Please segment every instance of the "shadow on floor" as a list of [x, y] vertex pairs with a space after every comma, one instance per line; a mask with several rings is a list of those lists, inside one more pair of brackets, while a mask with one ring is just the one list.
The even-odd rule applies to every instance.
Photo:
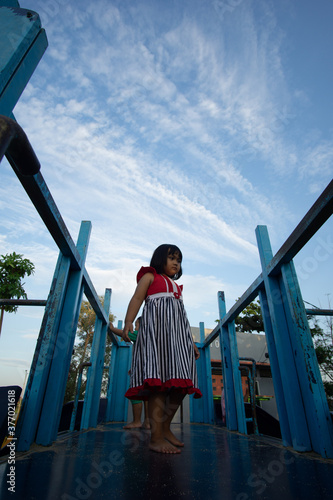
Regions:
[[181, 499], [216, 500], [227, 499], [238, 500], [257, 499], [282, 500], [320, 498], [321, 500], [332, 499], [333, 460], [325, 460], [309, 454], [299, 454], [284, 448], [279, 440], [250, 437], [231, 432], [222, 427], [196, 424], [173, 424], [173, 432], [186, 443], [180, 455], [162, 455], [148, 450], [149, 431], [125, 431], [122, 423], [111, 423], [86, 431], [61, 435], [51, 447], [33, 446], [28, 453], [17, 454], [14, 473], [15, 496], [8, 491], [10, 466], [7, 458], [3, 457], [0, 467], [0, 499], [14, 498], [32, 500], [50, 500], [97, 499], [120, 500]]

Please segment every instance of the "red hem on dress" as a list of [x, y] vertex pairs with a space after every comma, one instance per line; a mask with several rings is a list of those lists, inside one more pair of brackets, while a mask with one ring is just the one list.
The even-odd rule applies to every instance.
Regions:
[[193, 382], [189, 379], [169, 379], [163, 384], [160, 379], [146, 379], [143, 385], [135, 387], [128, 389], [124, 396], [130, 399], [138, 399], [138, 395], [140, 399], [147, 400], [151, 392], [166, 392], [172, 389], [176, 389], [181, 391], [184, 395], [189, 394], [194, 394], [194, 398], [201, 398], [203, 393], [197, 388], [193, 387]]

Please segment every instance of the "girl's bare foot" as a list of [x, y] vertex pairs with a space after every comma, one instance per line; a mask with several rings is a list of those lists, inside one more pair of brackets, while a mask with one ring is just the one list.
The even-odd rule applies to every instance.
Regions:
[[132, 422], [122, 427], [125, 429], [140, 429], [142, 425], [141, 422], [137, 423], [136, 422]]
[[149, 445], [149, 449], [156, 452], [168, 454], [178, 454], [181, 452], [178, 448], [174, 446], [168, 441], [164, 439], [160, 439], [162, 440], [155, 441], [151, 441]]
[[177, 439], [175, 435], [172, 433], [170, 429], [164, 432], [164, 438], [168, 441], [173, 445], [175, 446], [182, 447], [184, 446], [184, 443]]

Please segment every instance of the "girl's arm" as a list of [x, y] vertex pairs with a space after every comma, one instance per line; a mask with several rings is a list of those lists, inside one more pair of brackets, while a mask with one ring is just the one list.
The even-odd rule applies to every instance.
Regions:
[[194, 342], [193, 343], [194, 350], [195, 356], [196, 361], [200, 356], [200, 353], [198, 348]]
[[153, 273], [147, 273], [142, 276], [137, 286], [133, 296], [129, 303], [125, 319], [124, 330], [123, 328], [122, 336], [125, 341], [130, 341], [128, 336], [128, 332], [133, 332], [133, 322], [142, 304], [146, 297], [147, 291], [149, 287], [154, 281], [154, 277]]
[[114, 327], [112, 323], [110, 323], [108, 327], [108, 334], [109, 332], [110, 331], [116, 335], [120, 337], [122, 337], [123, 331], [122, 329], [116, 328]]

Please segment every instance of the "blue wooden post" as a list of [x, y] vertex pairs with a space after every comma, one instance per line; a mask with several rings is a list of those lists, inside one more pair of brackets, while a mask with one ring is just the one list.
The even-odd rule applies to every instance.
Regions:
[[[204, 410], [204, 423], [212, 424], [215, 420], [214, 409], [213, 388], [212, 383], [212, 372], [210, 350], [210, 345], [208, 345], [202, 349], [204, 372], [205, 370], [205, 383], [201, 389], [203, 393], [204, 403], [205, 403]], [[203, 344], [205, 339], [204, 324], [205, 323], [199, 322], [200, 334], [201, 343]], [[196, 362], [200, 361], [200, 357]]]
[[225, 399], [226, 419], [226, 425], [229, 430], [238, 430], [237, 415], [236, 405], [235, 390], [233, 381], [232, 362], [231, 350], [229, 337], [228, 326], [223, 324], [222, 321], [226, 313], [226, 308], [224, 292], [219, 291], [218, 294], [218, 302], [220, 322], [220, 340], [221, 358]]
[[76, 391], [74, 400], [72, 413], [70, 425], [70, 431], [74, 431], [75, 427], [77, 411], [78, 407], [80, 392], [82, 383], [83, 369], [85, 367], [91, 366], [91, 365], [90, 361], [89, 363], [85, 363], [81, 365], [80, 364], [78, 378], [76, 387]]
[[289, 327], [284, 307], [284, 300], [281, 292], [279, 280], [277, 276], [268, 276], [267, 271], [267, 266], [273, 257], [268, 234], [266, 226], [257, 226], [256, 233], [262, 268], [262, 272], [263, 276], [272, 326], [283, 389], [288, 416], [290, 431], [294, 449], [298, 451], [309, 451], [312, 449], [307, 422], [305, 415], [301, 392], [299, 382], [291, 341]]
[[91, 230], [91, 223], [86, 221], [81, 223], [81, 227], [78, 240], [77, 249], [82, 259], [82, 266], [80, 270], [70, 271], [65, 300], [60, 322], [57, 340], [58, 355], [53, 357], [47, 386], [42, 410], [36, 439], [36, 443], [44, 445], [50, 445], [56, 438], [58, 430], [70, 364], [75, 337], [78, 319], [83, 292], [82, 279], [86, 252]]
[[[107, 396], [108, 400], [105, 420], [106, 422], [117, 421], [127, 421], [128, 401], [125, 397], [125, 393], [129, 386], [129, 378], [128, 371], [130, 367], [132, 351], [132, 345], [116, 341], [118, 342], [112, 345], [110, 365], [109, 368], [109, 379]], [[118, 328], [122, 329], [122, 322], [118, 321]]]
[[59, 323], [65, 295], [65, 283], [67, 282], [70, 264], [70, 258], [64, 256], [60, 253], [56, 267], [50, 291], [46, 306], [37, 344], [25, 392], [19, 419], [16, 431], [18, 438], [17, 447], [18, 451], [27, 451], [35, 438], [38, 422], [47, 384], [52, 358], [57, 355], [56, 341], [57, 337]]
[[[112, 343], [110, 360], [109, 367], [108, 383], [107, 392], [107, 407], [105, 417], [105, 422], [112, 421], [113, 417], [113, 392], [115, 396], [115, 384], [114, 380], [115, 372], [117, 364], [117, 359], [118, 351], [120, 347], [120, 343], [117, 337], [114, 336], [115, 341]], [[122, 321], [118, 321], [117, 327], [122, 330]]]
[[113, 358], [113, 352], [111, 356], [111, 366], [110, 366], [113, 376], [112, 380], [110, 380], [111, 388], [111, 396], [107, 421], [127, 421], [128, 399], [124, 396], [129, 386], [129, 379], [128, 372], [131, 360], [132, 346], [125, 344], [118, 347], [116, 356]]
[[0, 70], [1, 74], [0, 85], [0, 114], [7, 116], [12, 117], [12, 111], [46, 49], [48, 44], [45, 32], [42, 28], [39, 16], [34, 12], [19, 8], [18, 2], [11, 2], [7, 1], [5, 7], [0, 0]]
[[113, 415], [113, 393], [115, 393], [115, 382], [114, 384], [115, 371], [117, 363], [117, 356], [119, 348], [118, 343], [113, 343], [111, 349], [111, 354], [109, 368], [108, 382], [107, 395], [107, 405], [105, 417], [106, 422], [112, 421]]
[[333, 426], [325, 392], [322, 381], [305, 310], [293, 262], [285, 263], [281, 269], [282, 276], [281, 287], [285, 300], [284, 305], [291, 335], [291, 343], [300, 385], [301, 392], [313, 450], [320, 454], [329, 458], [333, 458]]
[[[97, 426], [98, 414], [100, 402], [101, 385], [102, 381], [104, 366], [105, 348], [106, 344], [107, 324], [103, 324], [101, 319], [97, 317], [96, 320], [91, 353], [91, 366], [88, 370], [87, 382], [81, 422], [81, 429], [86, 429]], [[106, 289], [104, 300], [104, 309], [108, 317], [109, 316], [111, 293], [111, 289]]]
[[200, 358], [196, 361], [198, 381], [198, 386], [203, 395], [201, 399], [194, 399], [192, 395], [190, 398], [190, 421], [197, 423], [214, 423], [215, 418], [214, 415], [214, 405], [212, 383], [212, 374], [210, 354], [210, 345], [203, 347], [205, 338], [204, 323], [200, 321], [199, 325], [200, 331], [200, 344], [196, 344], [200, 353]]
[[282, 439], [284, 446], [292, 446], [292, 440], [290, 430], [284, 393], [279, 364], [276, 349], [274, 337], [270, 315], [267, 302], [267, 298], [265, 290], [259, 290], [259, 296], [260, 304], [263, 320], [268, 351], [276, 401], [278, 412]]
[[237, 419], [237, 425], [239, 433], [247, 434], [247, 430], [245, 412], [244, 400], [242, 386], [239, 358], [238, 351], [237, 343], [235, 326], [235, 322], [233, 321], [228, 323], [228, 330], [232, 363], [233, 384], [234, 388], [235, 396], [236, 409]]

